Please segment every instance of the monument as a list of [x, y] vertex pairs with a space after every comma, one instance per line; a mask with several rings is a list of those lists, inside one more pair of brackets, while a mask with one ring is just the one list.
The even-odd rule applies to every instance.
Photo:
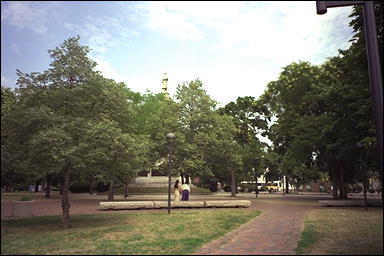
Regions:
[[167, 73], [164, 73], [162, 80], [162, 93], [168, 98], [170, 98], [167, 88], [168, 78]]

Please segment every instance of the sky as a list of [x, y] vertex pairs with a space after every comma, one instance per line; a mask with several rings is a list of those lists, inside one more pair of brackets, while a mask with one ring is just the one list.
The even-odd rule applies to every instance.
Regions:
[[1, 85], [16, 88], [16, 68], [25, 73], [42, 72], [48, 69], [51, 61], [47, 50], [54, 49], [70, 37], [80, 35], [80, 44], [89, 46], [92, 50], [88, 55], [98, 63], [97, 70], [101, 71], [104, 76], [126, 84], [132, 91], [143, 93], [149, 91], [153, 93], [161, 93], [161, 81], [164, 72], [168, 74], [168, 90], [171, 96], [175, 94], [178, 84], [199, 78], [210, 97], [218, 102], [219, 107], [237, 99], [237, 97], [251, 96], [258, 98], [264, 91], [268, 83], [277, 79], [283, 67], [293, 62], [308, 61], [317, 65], [323, 63], [327, 58], [338, 55], [338, 49], [347, 49], [353, 32], [349, 25], [352, 7], [330, 8], [325, 15], [316, 15], [316, 1], [245, 1], [225, 2], [213, 1], [173, 1], [169, 2], [157, 1], [33, 1], [1, 1]]

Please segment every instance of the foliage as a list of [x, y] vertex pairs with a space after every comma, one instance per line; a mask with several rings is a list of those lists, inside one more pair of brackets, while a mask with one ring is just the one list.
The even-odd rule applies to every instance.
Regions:
[[[328, 171], [333, 181], [334, 193], [340, 188], [340, 197], [346, 197], [345, 182], [361, 181], [366, 177], [360, 173], [368, 173], [372, 170], [377, 170], [377, 161], [374, 123], [372, 117], [372, 102], [368, 77], [364, 35], [363, 30], [362, 11], [361, 7], [354, 7], [351, 24], [355, 33], [352, 39], [352, 46], [348, 49], [339, 51], [340, 55], [329, 59], [321, 65], [315, 66], [307, 62], [292, 63], [284, 68], [277, 80], [269, 83], [266, 90], [259, 100], [271, 113], [277, 120], [269, 129], [268, 136], [273, 143], [273, 148], [270, 152], [276, 153], [281, 160], [279, 164], [284, 174], [288, 176], [289, 182], [299, 185], [308, 181], [319, 178], [319, 171]], [[360, 150], [356, 147], [356, 143], [362, 143], [365, 154], [363, 160], [365, 169], [358, 168]], [[382, 2], [376, 8], [378, 32], [382, 31]], [[379, 43], [383, 40], [382, 34], [379, 34]], [[380, 49], [382, 60], [382, 43]]]
[[70, 185], [69, 190], [72, 193], [81, 193], [88, 192], [89, 190], [89, 184], [87, 183], [75, 183]]
[[29, 197], [23, 197], [18, 201], [31, 201], [33, 200]]
[[235, 132], [235, 128], [228, 117], [220, 116], [215, 110], [216, 102], [212, 100], [202, 87], [202, 81], [198, 80], [186, 82], [178, 86], [176, 96], [177, 122], [178, 126], [176, 134], [175, 149], [175, 169], [182, 174], [186, 174], [192, 177], [199, 177], [203, 180], [209, 180], [215, 178], [221, 181], [226, 180], [230, 177], [231, 172], [239, 168], [241, 161], [237, 145], [233, 139]]
[[[141, 166], [146, 149], [146, 136], [135, 135], [135, 127], [133, 123], [134, 110], [131, 105], [129, 90], [124, 85], [102, 77], [99, 73], [93, 70], [97, 64], [88, 57], [89, 47], [79, 45], [79, 36], [65, 40], [63, 44], [49, 52], [52, 59], [51, 68], [41, 73], [35, 72], [28, 74], [17, 71], [19, 88], [15, 90], [16, 101], [2, 117], [5, 127], [2, 131], [2, 136], [5, 140], [3, 149], [9, 158], [2, 157], [2, 165], [6, 165], [8, 160], [11, 162], [6, 173], [12, 172], [16, 173], [21, 172], [26, 176], [41, 179], [52, 174], [62, 177], [63, 197], [63, 225], [68, 228], [68, 223], [69, 207], [67, 196], [68, 186], [70, 177], [77, 179], [87, 176], [97, 176], [102, 179], [113, 180], [122, 175], [130, 175]], [[8, 92], [4, 92], [4, 104], [9, 105], [12, 100]]]
[[[239, 159], [241, 159], [241, 166], [237, 173], [237, 180], [244, 181], [255, 180], [257, 176], [264, 174], [266, 167], [263, 159], [267, 145], [259, 140], [258, 136], [265, 136], [266, 132], [268, 129], [268, 122], [270, 119], [270, 113], [267, 107], [257, 101], [252, 97], [248, 96], [246, 97], [238, 97], [236, 101], [228, 103], [225, 107], [218, 110], [219, 113], [224, 116], [228, 115], [231, 119], [236, 129], [234, 139], [236, 140], [239, 154]], [[235, 187], [234, 183], [231, 187]]]

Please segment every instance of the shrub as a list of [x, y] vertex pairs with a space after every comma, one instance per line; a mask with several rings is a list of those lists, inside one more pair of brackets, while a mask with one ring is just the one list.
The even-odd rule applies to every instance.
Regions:
[[104, 184], [103, 182], [98, 182], [96, 189], [97, 192], [100, 193], [105, 192], [109, 190], [109, 188], [108, 184]]
[[243, 192], [247, 189], [248, 192], [254, 191], [256, 190], [255, 186], [257, 185], [250, 183], [241, 183], [240, 186], [240, 191]]
[[223, 188], [225, 192], [231, 192], [231, 186], [227, 185], [225, 185], [224, 188]]
[[28, 197], [23, 197], [18, 201], [32, 201], [32, 199]]
[[363, 189], [362, 186], [361, 186], [358, 184], [352, 184], [351, 188], [350, 188], [349, 192], [355, 193], [359, 193], [362, 192]]

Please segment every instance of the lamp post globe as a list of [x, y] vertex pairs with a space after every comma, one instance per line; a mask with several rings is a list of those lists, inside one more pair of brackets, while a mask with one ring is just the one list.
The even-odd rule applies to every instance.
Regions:
[[176, 136], [174, 133], [168, 133], [166, 136], [166, 138], [168, 141], [173, 140], [177, 137]]

